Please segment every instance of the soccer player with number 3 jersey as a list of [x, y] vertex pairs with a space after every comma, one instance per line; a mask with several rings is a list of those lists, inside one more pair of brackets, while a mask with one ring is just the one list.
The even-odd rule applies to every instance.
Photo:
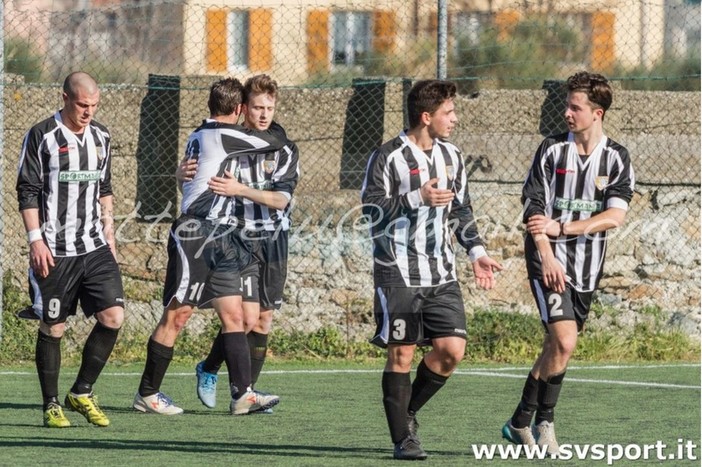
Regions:
[[568, 77], [565, 119], [570, 132], [546, 138], [537, 150], [523, 188], [523, 220], [526, 225], [525, 254], [530, 285], [546, 331], [543, 347], [526, 380], [520, 401], [513, 415], [502, 428], [503, 437], [516, 444], [546, 446], [548, 453], [557, 455], [559, 447], [555, 433], [554, 412], [568, 364], [589, 311], [593, 295], [602, 274], [606, 249], [607, 231], [623, 224], [634, 190], [634, 174], [627, 149], [606, 136], [603, 131], [604, 117], [612, 102], [612, 88], [606, 78], [599, 74], [580, 72]]
[[[467, 188], [467, 179], [461, 151], [447, 140], [457, 122], [454, 106], [456, 85], [449, 81], [428, 80], [417, 82], [410, 90], [407, 101], [410, 128], [371, 153], [362, 190], [363, 211], [370, 223], [373, 242], [376, 334], [372, 342], [387, 349], [387, 360], [382, 377], [383, 404], [394, 448], [394, 458], [405, 460], [425, 459], [427, 455], [419, 443], [416, 414], [441, 388], [464, 356], [466, 341], [466, 320], [463, 299], [456, 277], [453, 235], [469, 254], [476, 282], [482, 289], [491, 289], [495, 283], [493, 271], [502, 267], [487, 255], [477, 229]], [[432, 348], [419, 363], [413, 383], [409, 375], [416, 346], [428, 343]]]

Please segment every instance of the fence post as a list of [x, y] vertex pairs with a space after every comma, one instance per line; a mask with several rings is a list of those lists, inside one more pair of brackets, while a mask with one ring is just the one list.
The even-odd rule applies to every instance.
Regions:
[[180, 157], [178, 149], [179, 126], [180, 76], [158, 75], [150, 74], [148, 82], [148, 91], [142, 103], [137, 153], [137, 205], [141, 204], [140, 211], [141, 220], [148, 216], [157, 216], [168, 212], [171, 219], [175, 217], [177, 204], [177, 186], [174, 176], [175, 170]]
[[[0, 20], [0, 214], [0, 251], [4, 251], [4, 215], [5, 215], [3, 190], [4, 186], [4, 177], [7, 172], [5, 169], [4, 144], [4, 109], [5, 73], [4, 64], [5, 60], [4, 47], [4, 21]], [[4, 302], [3, 298], [4, 294], [4, 268], [3, 264], [4, 258], [0, 257], [0, 343], [2, 340]], [[0, 2], [0, 18], [4, 18], [4, 2]]]
[[385, 102], [386, 82], [385, 78], [354, 78], [353, 83], [353, 94], [348, 104], [344, 129], [340, 176], [340, 189], [361, 189], [365, 173], [365, 167], [370, 153], [382, 144], [385, 125]]
[[448, 4], [447, 0], [438, 0], [438, 17], [437, 40], [437, 79], [445, 80], [447, 76], [447, 52], [448, 30], [448, 11], [447, 13]]

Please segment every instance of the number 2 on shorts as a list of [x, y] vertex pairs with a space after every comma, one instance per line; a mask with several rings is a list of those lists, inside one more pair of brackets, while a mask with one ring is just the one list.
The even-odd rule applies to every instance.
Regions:
[[559, 316], [563, 316], [562, 301], [562, 297], [558, 294], [553, 293], [548, 296], [548, 300], [550, 307], [550, 316], [552, 317]]

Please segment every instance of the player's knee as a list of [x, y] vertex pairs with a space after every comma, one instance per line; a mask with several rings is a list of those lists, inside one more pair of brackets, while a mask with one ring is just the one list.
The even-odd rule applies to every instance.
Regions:
[[40, 331], [44, 334], [51, 337], [56, 338], [61, 338], [65, 331], [65, 323], [58, 323], [50, 325], [46, 324], [47, 323], [40, 322]]
[[270, 310], [266, 310], [261, 312], [259, 318], [258, 323], [255, 329], [257, 333], [258, 332], [264, 334], [269, 334], [271, 330], [272, 326], [273, 316], [273, 312]]
[[124, 311], [122, 307], [112, 307], [98, 313], [97, 316], [98, 321], [104, 326], [108, 328], [115, 329], [120, 329], [124, 321]]
[[192, 308], [187, 307], [183, 307], [169, 312], [164, 316], [165, 320], [162, 320], [162, 324], [178, 333], [184, 328], [186, 324], [193, 312]]
[[389, 346], [388, 348], [387, 361], [388, 367], [397, 372], [409, 372], [412, 365], [414, 354], [414, 346], [409, 346], [399, 345], [397, 346]]
[[453, 349], [450, 351], [442, 352], [438, 360], [441, 370], [441, 374], [451, 373], [462, 359], [464, 355], [464, 352], [462, 352], [457, 349]]
[[562, 358], [570, 358], [574, 351], [576, 347], [577, 341], [577, 336], [564, 336], [557, 339], [553, 342], [551, 347], [555, 354], [559, 355]]

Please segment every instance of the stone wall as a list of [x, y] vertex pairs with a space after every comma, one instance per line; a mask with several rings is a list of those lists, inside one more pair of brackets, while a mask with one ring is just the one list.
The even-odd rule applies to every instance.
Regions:
[[[635, 92], [618, 90], [605, 122], [608, 135], [629, 148], [639, 181], [626, 226], [612, 233], [599, 301], [618, 310], [618, 320], [629, 326], [646, 317], [639, 311], [659, 306], [668, 323], [699, 337], [700, 315], [700, 93]], [[286, 89], [282, 89], [277, 117], [300, 147], [302, 176], [296, 195], [286, 298], [277, 321], [282, 328], [308, 330], [333, 324], [352, 336], [368, 337], [372, 319], [371, 246], [360, 220], [358, 189], [339, 189], [347, 109], [355, 91], [350, 88]], [[466, 255], [459, 254], [459, 267], [467, 308], [488, 307], [531, 313], [535, 312], [525, 273], [519, 200], [521, 184], [542, 135], [559, 128], [560, 110], [548, 108], [559, 103], [558, 85], [531, 91], [485, 91], [456, 99], [460, 122], [453, 139], [464, 152], [471, 177], [469, 185], [480, 228], [490, 253], [506, 267], [499, 276], [497, 288], [487, 293], [473, 287]], [[123, 271], [128, 298], [128, 328], [149, 333], [160, 313], [160, 291], [166, 266], [165, 243], [171, 213], [142, 213], [138, 201], [138, 154], [149, 141], [143, 130], [150, 124], [144, 109], [147, 87], [118, 87], [103, 89], [98, 120], [110, 128], [113, 135], [113, 181], [118, 219], [119, 261]], [[13, 191], [22, 135], [31, 125], [54, 112], [61, 104], [59, 88], [30, 86], [18, 81], [5, 85], [5, 127], [2, 200], [3, 231], [2, 262], [4, 270], [14, 272], [18, 284], [24, 284], [28, 250]], [[189, 133], [207, 115], [206, 100], [211, 77], [184, 77], [180, 79], [177, 126], [178, 151], [165, 157], [170, 165], [160, 173], [164, 184], [176, 183], [171, 176]], [[370, 122], [383, 125], [383, 139], [394, 137], [403, 124], [403, 83], [386, 83], [382, 104], [384, 115], [369, 115]], [[366, 160], [357, 161], [361, 171]]]

